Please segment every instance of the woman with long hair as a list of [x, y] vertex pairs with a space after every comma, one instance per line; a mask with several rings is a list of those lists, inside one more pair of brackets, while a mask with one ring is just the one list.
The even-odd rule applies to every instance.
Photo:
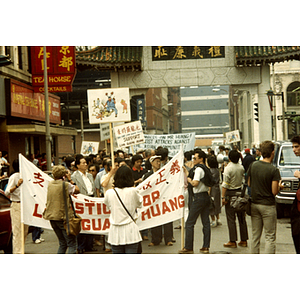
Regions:
[[[106, 190], [104, 202], [111, 211], [110, 218], [110, 228], [108, 238], [108, 243], [112, 245], [112, 250], [113, 254], [137, 254], [139, 244], [142, 239], [138, 227], [133, 219], [136, 219], [136, 209], [142, 207], [142, 197], [134, 186], [134, 180], [131, 169], [126, 166], [120, 166], [116, 172], [114, 179], [114, 189]], [[124, 207], [122, 204], [123, 201]]]

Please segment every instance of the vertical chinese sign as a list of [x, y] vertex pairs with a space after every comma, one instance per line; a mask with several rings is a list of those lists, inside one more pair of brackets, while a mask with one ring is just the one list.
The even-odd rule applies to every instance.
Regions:
[[[75, 46], [47, 46], [46, 49], [47, 64], [48, 82], [48, 92], [68, 92], [72, 91], [72, 84], [75, 77], [76, 72], [75, 53]], [[32, 85], [35, 92], [44, 93], [44, 55], [43, 46], [35, 46], [31, 48], [31, 54], [32, 76]]]

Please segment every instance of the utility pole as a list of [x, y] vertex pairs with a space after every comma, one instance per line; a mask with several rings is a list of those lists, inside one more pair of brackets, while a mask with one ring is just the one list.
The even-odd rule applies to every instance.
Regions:
[[49, 111], [49, 104], [48, 89], [48, 85], [47, 66], [47, 57], [46, 46], [43, 47], [44, 59], [44, 80], [45, 100], [45, 117], [46, 137], [46, 150], [47, 170], [51, 170], [51, 159], [52, 161], [51, 152], [51, 139], [50, 130]]

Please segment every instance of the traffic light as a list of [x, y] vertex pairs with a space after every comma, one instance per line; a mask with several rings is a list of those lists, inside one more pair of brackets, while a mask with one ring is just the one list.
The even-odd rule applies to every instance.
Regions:
[[4, 55], [0, 55], [0, 67], [3, 66], [4, 66], [8, 65], [12, 63], [10, 58], [9, 57]]
[[259, 114], [258, 107], [258, 103], [254, 103], [254, 117], [255, 115], [254, 119], [258, 122], [259, 122]]

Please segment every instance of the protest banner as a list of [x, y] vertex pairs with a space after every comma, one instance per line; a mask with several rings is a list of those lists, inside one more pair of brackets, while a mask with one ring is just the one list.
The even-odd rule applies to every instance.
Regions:
[[181, 144], [183, 144], [183, 152], [187, 151], [192, 150], [195, 148], [195, 134], [193, 131], [193, 133], [171, 134], [165, 135], [167, 134], [161, 135], [144, 135], [145, 139], [145, 143], [138, 146], [133, 146], [134, 151], [136, 152], [138, 148], [149, 149], [155, 149], [159, 146], [161, 146], [165, 148], [168, 148], [169, 152], [169, 156], [172, 157], [176, 155], [180, 150]]
[[[149, 228], [177, 220], [182, 217], [184, 204], [184, 175], [182, 167], [183, 165], [183, 151], [181, 150], [170, 162], [143, 182], [137, 188], [143, 198], [143, 207], [137, 211], [139, 216], [137, 223], [140, 230]], [[44, 219], [42, 215], [46, 206], [48, 185], [52, 178], [38, 168], [24, 157], [23, 155], [19, 154], [20, 168], [20, 175], [23, 180], [21, 187], [21, 223], [29, 225], [48, 229], [52, 229], [49, 221]], [[110, 212], [104, 203], [104, 198], [94, 198], [80, 194], [72, 196], [76, 213], [82, 217], [82, 228], [81, 233], [103, 234], [107, 234], [110, 226], [109, 218]]]
[[226, 143], [230, 144], [231, 143], [239, 142], [240, 140], [240, 135], [239, 130], [235, 130], [233, 131], [232, 131], [225, 133], [226, 137]]
[[140, 144], [145, 142], [144, 134], [143, 133], [142, 126], [140, 121], [134, 121], [136, 122], [127, 123], [123, 125], [114, 127], [114, 131], [118, 147], [121, 148], [129, 147], [135, 145]]

